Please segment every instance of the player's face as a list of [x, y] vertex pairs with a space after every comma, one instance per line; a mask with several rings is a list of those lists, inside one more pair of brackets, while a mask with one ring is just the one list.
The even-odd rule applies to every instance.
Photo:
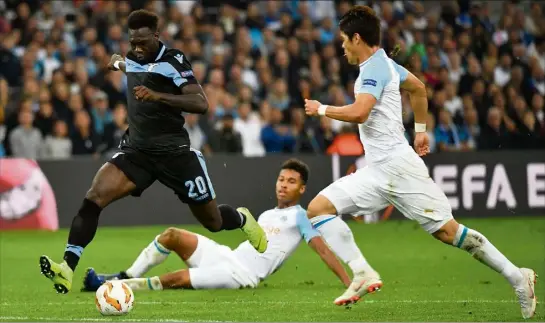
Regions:
[[129, 29], [129, 40], [131, 48], [131, 51], [136, 57], [139, 61], [150, 61], [156, 57], [152, 57], [156, 54], [159, 45], [158, 38], [158, 33], [153, 31], [146, 27], [142, 28], [133, 30]]
[[342, 46], [344, 50], [345, 55], [349, 64], [353, 65], [357, 65], [360, 63], [355, 51], [359, 37], [359, 35], [355, 34], [351, 40], [344, 32], [341, 32], [341, 36], [343, 41]]
[[300, 175], [297, 171], [288, 169], [281, 170], [277, 179], [276, 186], [276, 194], [277, 200], [281, 203], [288, 203], [298, 201], [305, 190], [305, 186], [303, 183]]

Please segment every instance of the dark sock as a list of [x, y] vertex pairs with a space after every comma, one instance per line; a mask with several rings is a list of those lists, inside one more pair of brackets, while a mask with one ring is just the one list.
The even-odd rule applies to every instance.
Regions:
[[231, 206], [226, 204], [222, 204], [218, 206], [222, 220], [223, 220], [221, 230], [232, 230], [241, 228], [246, 223], [246, 218], [241, 214], [237, 210]]
[[68, 240], [64, 255], [64, 259], [72, 270], [75, 270], [81, 256], [84, 248], [91, 242], [95, 235], [98, 225], [99, 216], [102, 209], [97, 204], [90, 200], [84, 199], [81, 207], [77, 214], [74, 218], [72, 222]]

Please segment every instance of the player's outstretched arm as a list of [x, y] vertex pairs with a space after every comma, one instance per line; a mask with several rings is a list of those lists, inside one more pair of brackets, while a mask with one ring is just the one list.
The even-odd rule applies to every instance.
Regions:
[[309, 245], [321, 258], [328, 266], [347, 287], [350, 285], [351, 281], [344, 268], [336, 257], [324, 241], [320, 234], [312, 225], [306, 215], [307, 214], [302, 208], [297, 214], [297, 226], [301, 235]]
[[117, 54], [113, 54], [110, 61], [107, 66], [108, 69], [114, 71], [120, 70], [125, 73], [126, 73], [126, 65], [124, 59], [121, 55]]
[[362, 123], [366, 121], [370, 112], [378, 100], [373, 95], [366, 93], [356, 94], [356, 101], [352, 104], [341, 106], [334, 106], [322, 105], [319, 101], [311, 100], [305, 100], [305, 108], [307, 115], [314, 116], [320, 116], [318, 115], [326, 116], [330, 118], [342, 121], [354, 123]]
[[333, 253], [326, 244], [321, 236], [316, 236], [309, 241], [309, 245], [321, 258], [343, 283], [347, 287], [350, 285], [351, 281], [346, 271], [339, 261]]

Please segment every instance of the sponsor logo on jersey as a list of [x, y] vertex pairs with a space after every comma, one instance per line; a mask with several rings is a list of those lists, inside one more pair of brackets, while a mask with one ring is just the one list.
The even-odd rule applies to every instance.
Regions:
[[174, 56], [175, 60], [176, 58], [180, 64], [183, 64], [183, 55], [179, 54], [176, 54], [178, 55]]
[[377, 81], [372, 79], [364, 79], [362, 83], [363, 86], [372, 86], [376, 87], [377, 83]]
[[181, 73], [181, 76], [185, 78], [190, 77], [188, 76], [193, 76], [193, 74], [194, 76], [193, 71], [189, 70], [190, 71], [185, 71]]

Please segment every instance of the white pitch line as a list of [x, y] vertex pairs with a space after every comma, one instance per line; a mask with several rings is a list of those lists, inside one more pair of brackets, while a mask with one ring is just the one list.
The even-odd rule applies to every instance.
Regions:
[[[371, 300], [363, 300], [359, 303], [366, 303], [370, 304], [375, 303], [379, 304], [382, 303], [395, 303], [418, 304], [445, 303], [443, 304], [452, 303], [518, 303], [514, 300], [478, 300], [480, 299], [472, 300]], [[332, 304], [332, 302], [326, 301], [231, 301], [215, 300], [206, 303], [208, 306], [210, 303], [219, 304], [276, 304], [280, 305], [295, 304]], [[205, 304], [205, 302], [199, 301], [136, 301], [134, 305], [178, 305]], [[39, 305], [53, 306], [66, 305], [94, 305], [94, 302], [90, 301], [79, 301], [77, 302], [58, 302], [40, 303]], [[16, 303], [2, 302], [0, 306], [20, 306], [20, 303]]]
[[[66, 318], [50, 317], [39, 317], [17, 316], [0, 316], [0, 320], [25, 320], [32, 321], [30, 320], [49, 321], [53, 321], [57, 322], [66, 321], [68, 320]], [[185, 321], [177, 319], [136, 319], [126, 318], [128, 319], [123, 318], [123, 322], [231, 322], [229, 321]], [[85, 321], [94, 322], [92, 321], [105, 322], [109, 322], [113, 320], [110, 318], [92, 318], [89, 317], [85, 318], [71, 318], [67, 321], [74, 321], [80, 322]]]

